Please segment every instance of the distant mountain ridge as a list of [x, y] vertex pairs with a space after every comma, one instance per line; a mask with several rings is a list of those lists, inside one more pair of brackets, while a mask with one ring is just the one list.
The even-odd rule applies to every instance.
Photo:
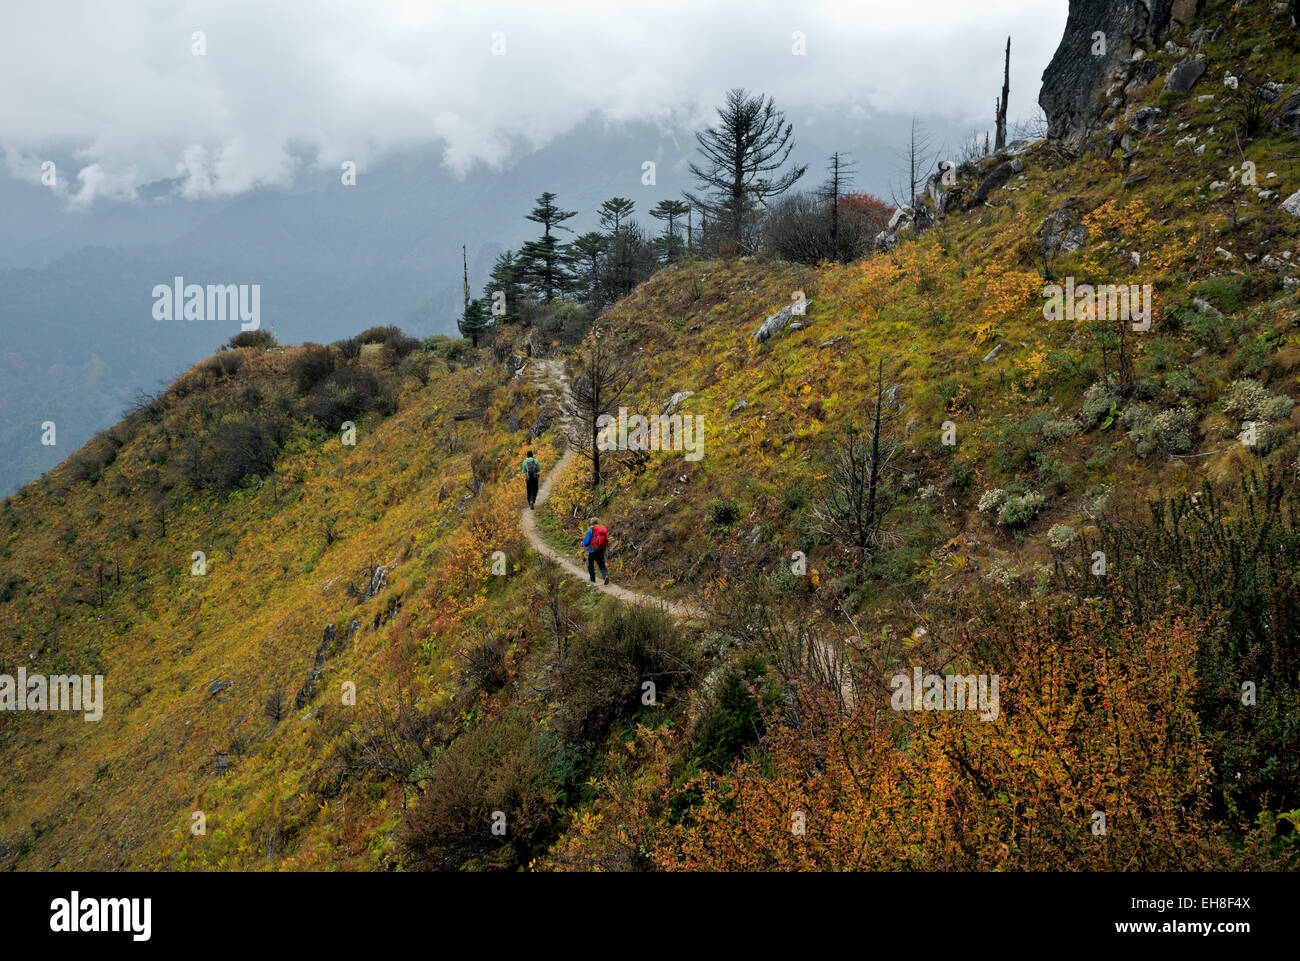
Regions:
[[[180, 275], [195, 283], [261, 284], [263, 325], [284, 343], [331, 342], [373, 325], [397, 324], [412, 335], [455, 334], [462, 301], [461, 244], [468, 245], [471, 289], [478, 294], [498, 253], [534, 236], [524, 216], [541, 190], [554, 190], [563, 206], [581, 213], [572, 223], [579, 231], [596, 227], [595, 207], [610, 196], [629, 196], [648, 229], [658, 227], [645, 213], [659, 200], [681, 194], [695, 143], [689, 133], [642, 124], [613, 126], [594, 119], [500, 170], [478, 170], [459, 180], [445, 169], [433, 147], [399, 153], [358, 174], [356, 187], [344, 187], [337, 171], [311, 171], [294, 187], [193, 204], [163, 199], [167, 184], [154, 185], [139, 205], [58, 216], [28, 189], [6, 184], [0, 194], [15, 199], [7, 258], [36, 265], [0, 273], [0, 448], [9, 454], [0, 465], [0, 496], [61, 462], [97, 431], [113, 424], [134, 395], [163, 385], [238, 332], [238, 325], [156, 324], [150, 315], [152, 288]], [[887, 192], [895, 147], [906, 135], [903, 120], [885, 117], [851, 133], [829, 123], [831, 113], [796, 123], [797, 155], [810, 164], [809, 188], [819, 180], [825, 156], [836, 149], [858, 156], [861, 188]], [[44, 249], [65, 250], [49, 264], [38, 250], [23, 258], [14, 251], [28, 234]], [[68, 250], [79, 216], [96, 245]], [[50, 419], [59, 426], [57, 447], [39, 445], [40, 425]], [[68, 226], [42, 237], [40, 225], [51, 218], [66, 218]], [[655, 184], [642, 184], [642, 163], [656, 162]], [[118, 223], [129, 243], [106, 245]], [[956, 126], [935, 131], [954, 142], [960, 135]]]

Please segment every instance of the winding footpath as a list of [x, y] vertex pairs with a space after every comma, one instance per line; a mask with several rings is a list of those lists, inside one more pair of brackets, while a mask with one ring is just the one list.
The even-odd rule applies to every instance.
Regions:
[[[555, 549], [543, 539], [536, 526], [536, 512], [525, 507], [521, 511], [519, 527], [532, 547], [540, 554], [554, 561], [570, 576], [592, 588], [626, 603], [646, 605], [657, 608], [678, 619], [703, 621], [708, 619], [708, 612], [699, 607], [628, 589], [615, 584], [605, 585], [598, 575], [596, 583], [591, 583], [587, 569]], [[554, 480], [562, 475], [576, 455], [565, 403], [568, 393], [568, 381], [561, 361], [557, 359], [534, 360], [530, 373], [542, 392], [555, 403], [560, 413], [560, 426], [566, 442], [565, 452], [547, 473], [538, 490], [535, 507], [540, 509], [549, 497]], [[839, 655], [824, 638], [814, 636], [813, 642], [832, 675], [837, 681], [844, 708], [850, 711], [856, 703], [856, 689], [849, 671]], [[563, 393], [563, 397], [556, 397], [556, 389]]]
[[[660, 608], [677, 619], [706, 620], [707, 612], [701, 608], [628, 589], [615, 584], [605, 585], [599, 576], [594, 584], [590, 582], [586, 568], [553, 548], [542, 537], [536, 526], [536, 512], [525, 507], [521, 512], [519, 526], [533, 548], [540, 554], [554, 561], [570, 576], [583, 582], [589, 587], [629, 604], [640, 604]], [[539, 510], [549, 497], [554, 480], [563, 474], [577, 453], [570, 435], [570, 425], [565, 409], [564, 398], [556, 396], [556, 386], [567, 394], [567, 380], [560, 359], [534, 360], [534, 369], [529, 373], [538, 381], [541, 391], [554, 401], [560, 413], [561, 430], [566, 440], [566, 451], [547, 473], [538, 490], [535, 507]]]

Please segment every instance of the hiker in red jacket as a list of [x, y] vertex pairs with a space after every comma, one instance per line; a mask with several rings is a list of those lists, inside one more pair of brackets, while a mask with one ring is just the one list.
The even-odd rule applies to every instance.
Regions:
[[591, 582], [595, 583], [595, 567], [598, 566], [606, 584], [610, 583], [605, 561], [605, 552], [608, 541], [608, 533], [606, 527], [599, 524], [597, 518], [592, 517], [589, 521], [589, 525], [581, 545], [587, 549], [588, 569]]

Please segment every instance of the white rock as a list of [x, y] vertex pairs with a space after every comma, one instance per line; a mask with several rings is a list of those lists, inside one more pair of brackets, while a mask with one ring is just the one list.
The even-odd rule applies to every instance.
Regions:
[[694, 391], [681, 391], [673, 394], [663, 412], [665, 414], [670, 414], [675, 411], [680, 404], [688, 398], [693, 395]]
[[1297, 191], [1282, 202], [1281, 209], [1295, 217], [1300, 218], [1300, 191]]

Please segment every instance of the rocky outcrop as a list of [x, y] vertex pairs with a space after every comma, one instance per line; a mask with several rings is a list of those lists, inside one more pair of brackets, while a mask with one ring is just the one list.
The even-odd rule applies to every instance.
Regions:
[[1044, 262], [1049, 262], [1057, 256], [1073, 253], [1086, 245], [1088, 240], [1088, 230], [1081, 222], [1078, 214], [1074, 207], [1074, 198], [1066, 198], [1061, 208], [1047, 218], [1040, 228], [1040, 254]]
[[926, 193], [935, 218], [942, 219], [946, 213], [960, 198], [961, 188], [956, 182], [957, 166], [946, 160], [940, 162], [937, 171], [928, 179]]
[[1300, 136], [1300, 92], [1296, 92], [1286, 99], [1281, 105], [1276, 116], [1272, 122], [1272, 128], [1277, 131], [1288, 133], [1295, 136]]
[[1128, 71], [1128, 79], [1124, 87], [1124, 96], [1132, 96], [1138, 94], [1159, 76], [1160, 70], [1154, 60], [1144, 59]]
[[325, 629], [323, 637], [317, 649], [312, 668], [309, 670], [307, 678], [296, 694], [294, 704], [295, 710], [301, 710], [305, 705], [315, 694], [324, 662], [333, 651], [337, 637], [335, 625], [331, 623]]
[[914, 215], [914, 209], [908, 205], [903, 205], [896, 209], [886, 227], [887, 231], [895, 233], [910, 226]]
[[674, 393], [664, 407], [662, 413], [665, 415], [670, 415], [677, 411], [680, 406], [685, 400], [694, 395], [694, 391], [680, 391]]
[[1204, 59], [1187, 58], [1175, 65], [1170, 71], [1165, 82], [1165, 90], [1170, 92], [1184, 94], [1190, 91], [1195, 84], [1205, 73], [1207, 68]]
[[554, 423], [555, 416], [552, 406], [546, 405], [540, 409], [533, 423], [529, 428], [528, 435], [530, 441], [538, 437]]
[[993, 190], [1003, 186], [1009, 182], [1011, 177], [1023, 172], [1026, 168], [1025, 162], [1017, 157], [1006, 161], [998, 165], [980, 184], [971, 197], [969, 205], [973, 207], [983, 203]]
[[1080, 152], [1107, 105], [1107, 92], [1113, 85], [1131, 82], [1150, 69], [1139, 66], [1167, 35], [1177, 5], [1180, 20], [1191, 19], [1204, 0], [1072, 0], [1062, 41], [1044, 73], [1039, 101], [1048, 119], [1048, 140], [1069, 153]]
[[[765, 342], [786, 328], [796, 315], [794, 305], [788, 305], [767, 318], [753, 336], [760, 343]], [[805, 311], [811, 301], [805, 300], [801, 303]]]
[[1134, 131], [1140, 134], [1145, 134], [1150, 131], [1161, 113], [1160, 108], [1149, 106], [1143, 106], [1136, 111], [1131, 121], [1131, 126]]

